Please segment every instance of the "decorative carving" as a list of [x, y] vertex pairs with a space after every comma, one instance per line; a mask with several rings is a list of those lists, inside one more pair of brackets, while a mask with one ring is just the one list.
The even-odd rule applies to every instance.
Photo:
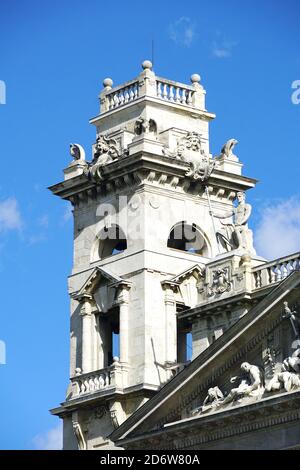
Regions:
[[80, 145], [75, 143], [71, 143], [70, 146], [70, 153], [74, 160], [77, 161], [85, 161], [85, 153], [84, 148]]
[[94, 412], [94, 417], [97, 419], [101, 419], [108, 411], [108, 409], [106, 405], [101, 405], [96, 408]]
[[229, 269], [230, 268], [227, 267], [213, 271], [212, 276], [213, 278], [211, 286], [208, 287], [208, 296], [220, 295], [231, 290], [232, 284], [229, 280]]
[[238, 142], [237, 140], [232, 138], [233, 139], [229, 139], [223, 146], [221, 150], [221, 154], [220, 154], [219, 158], [225, 158], [233, 160], [237, 160], [237, 157], [233, 154], [233, 150], [236, 144], [238, 144]]
[[230, 379], [231, 383], [233, 383], [239, 378], [241, 379], [240, 383], [237, 387], [232, 389], [222, 402], [221, 405], [225, 405], [231, 402], [236, 402], [240, 403], [242, 399], [247, 398], [251, 398], [260, 399], [264, 392], [263, 375], [261, 371], [258, 366], [249, 364], [248, 362], [244, 362], [241, 366], [242, 373], [243, 373], [242, 377], [234, 377]]
[[80, 424], [78, 418], [78, 413], [76, 412], [75, 411], [72, 415], [72, 421], [73, 429], [76, 439], [77, 439], [78, 447], [79, 450], [86, 450], [87, 448], [87, 446], [85, 438]]
[[135, 134], [139, 136], [143, 134], [157, 134], [157, 126], [156, 122], [152, 119], [149, 119], [141, 117], [135, 122], [134, 130]]
[[267, 385], [266, 390], [270, 392], [273, 391], [277, 391], [283, 388], [288, 392], [292, 390], [300, 387], [300, 348], [297, 348], [290, 357], [286, 358], [281, 365], [281, 368], [280, 372], [274, 374], [274, 375]]
[[103, 179], [102, 172], [103, 167], [109, 163], [117, 159], [120, 155], [117, 145], [116, 139], [110, 139], [103, 135], [99, 135], [97, 138], [94, 150], [94, 158], [91, 166], [89, 172], [90, 175], [94, 178], [101, 181]]
[[224, 396], [221, 390], [216, 386], [208, 389], [208, 394], [203, 403], [202, 407], [194, 409], [191, 414], [194, 416], [206, 412], [214, 412], [230, 404], [231, 405], [239, 404], [245, 401], [247, 402], [260, 399], [264, 392], [264, 385], [263, 374], [258, 366], [249, 364], [248, 362], [243, 362], [241, 365], [241, 369], [242, 373], [241, 376], [231, 378], [230, 382], [233, 383], [238, 379], [240, 379], [240, 383], [236, 388], [232, 388], [226, 396]]
[[297, 318], [298, 313], [296, 310], [292, 311], [291, 310], [288, 305], [288, 301], [284, 301], [286, 302], [283, 302], [284, 307], [284, 311], [282, 314], [282, 319], [289, 319], [293, 330], [294, 335], [296, 339], [299, 338], [300, 334], [300, 322], [299, 318]]
[[208, 389], [208, 393], [201, 407], [194, 410], [192, 410], [192, 416], [196, 416], [196, 415], [210, 411], [214, 411], [218, 406], [220, 403], [224, 398], [224, 396], [222, 392], [217, 385], [214, 387]]
[[255, 254], [255, 251], [253, 247], [253, 242], [252, 231], [248, 229], [248, 223], [251, 213], [251, 205], [245, 202], [245, 192], [238, 192], [237, 195], [238, 205], [231, 210], [227, 211], [220, 215], [213, 212], [214, 217], [221, 219], [225, 219], [229, 217], [233, 217], [232, 223], [227, 224], [222, 223], [223, 227], [217, 231], [217, 237], [222, 246], [228, 251], [235, 249], [241, 249], [251, 254]]
[[186, 172], [186, 176], [190, 177], [195, 180], [205, 181], [211, 173], [215, 163], [205, 152], [202, 147], [201, 138], [200, 134], [194, 132], [190, 132], [178, 141], [177, 145], [177, 149], [176, 153], [178, 158], [189, 163], [191, 168]]

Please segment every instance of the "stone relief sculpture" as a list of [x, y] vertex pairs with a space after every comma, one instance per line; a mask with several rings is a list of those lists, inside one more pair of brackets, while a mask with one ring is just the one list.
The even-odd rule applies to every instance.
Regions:
[[240, 383], [237, 387], [232, 389], [222, 402], [222, 406], [235, 401], [239, 401], [244, 398], [248, 397], [252, 397], [258, 399], [261, 397], [264, 391], [263, 376], [261, 371], [258, 366], [249, 364], [248, 362], [244, 362], [241, 366], [241, 370], [243, 374], [242, 378], [238, 377], [234, 377], [230, 380], [232, 384], [239, 378], [241, 379]]
[[149, 134], [156, 135], [157, 133], [157, 126], [156, 122], [152, 119], [148, 119], [141, 117], [135, 122], [134, 131], [136, 135]]
[[80, 145], [75, 143], [71, 143], [70, 146], [70, 153], [74, 160], [75, 161], [85, 161], [85, 153], [84, 148]]
[[212, 274], [213, 278], [211, 286], [208, 287], [208, 296], [220, 295], [221, 294], [227, 291], [227, 292], [231, 290], [231, 283], [229, 280], [229, 272], [228, 268], [224, 267], [226, 268], [214, 270]]
[[203, 413], [210, 411], [214, 411], [218, 406], [224, 398], [224, 396], [222, 392], [217, 385], [214, 387], [208, 389], [208, 393], [206, 397], [203, 402], [202, 406], [192, 411], [192, 415], [194, 416], [198, 414]]
[[107, 137], [103, 135], [98, 135], [94, 149], [94, 157], [91, 166], [89, 170], [89, 174], [95, 179], [102, 180], [102, 170], [104, 166], [120, 157], [120, 153], [117, 144], [116, 140]]
[[280, 366], [280, 372], [275, 373], [267, 385], [266, 390], [270, 392], [279, 390], [283, 388], [287, 392], [300, 387], [300, 348], [297, 348], [290, 357], [286, 358]]
[[273, 371], [273, 375], [267, 380], [267, 375], [264, 375], [261, 369], [256, 365], [244, 361], [241, 365], [241, 375], [230, 379], [231, 384], [239, 380], [238, 386], [233, 388], [227, 393], [223, 393], [218, 386], [212, 387], [208, 389], [207, 395], [203, 402], [202, 406], [198, 407], [191, 411], [191, 416], [196, 416], [206, 412], [211, 412], [218, 411], [229, 406], [233, 406], [239, 404], [247, 404], [261, 399], [267, 393], [282, 391], [289, 392], [300, 388], [300, 346], [294, 352], [281, 363], [277, 363], [276, 367], [272, 367]]
[[233, 160], [238, 160], [238, 158], [233, 154], [233, 150], [236, 144], [238, 144], [238, 142], [237, 140], [232, 138], [233, 139], [229, 139], [223, 146], [221, 150], [221, 154], [220, 154], [219, 158], [227, 158]]
[[189, 132], [187, 135], [180, 139], [177, 144], [176, 157], [190, 164], [190, 168], [185, 175], [194, 179], [194, 180], [198, 180], [205, 181], [211, 173], [215, 163], [204, 151], [202, 147], [200, 134], [193, 132]]
[[228, 251], [235, 249], [241, 249], [251, 254], [255, 254], [255, 251], [253, 247], [253, 242], [252, 231], [248, 229], [248, 223], [251, 213], [251, 205], [245, 202], [245, 192], [238, 192], [237, 195], [238, 205], [231, 210], [218, 214], [213, 211], [213, 216], [220, 219], [225, 219], [230, 217], [234, 217], [232, 223], [222, 223], [223, 227], [217, 232], [217, 237], [223, 247]]

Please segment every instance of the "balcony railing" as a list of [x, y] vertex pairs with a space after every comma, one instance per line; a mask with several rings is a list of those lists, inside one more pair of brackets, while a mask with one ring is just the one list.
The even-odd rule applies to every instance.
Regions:
[[76, 398], [84, 396], [95, 393], [101, 391], [109, 390], [111, 388], [123, 388], [126, 383], [126, 372], [120, 363], [116, 362], [107, 368], [94, 371], [88, 373], [78, 374], [76, 376], [71, 378], [72, 389], [72, 393], [71, 398]]
[[111, 79], [105, 79], [103, 83], [105, 87], [100, 95], [101, 109], [101, 114], [121, 107], [135, 101], [140, 97], [147, 96], [157, 98], [166, 102], [187, 106], [196, 109], [204, 109], [204, 92], [203, 87], [199, 84], [200, 76], [194, 73], [191, 78], [192, 84], [188, 85], [181, 83], [156, 76], [151, 69], [152, 64], [147, 61], [143, 62], [143, 71], [139, 76], [134, 79], [116, 87], [112, 88], [113, 83]]
[[258, 289], [270, 286], [275, 284], [281, 281], [287, 277], [292, 272], [300, 269], [300, 253], [296, 253], [289, 256], [283, 257], [259, 266], [253, 269], [253, 290]]

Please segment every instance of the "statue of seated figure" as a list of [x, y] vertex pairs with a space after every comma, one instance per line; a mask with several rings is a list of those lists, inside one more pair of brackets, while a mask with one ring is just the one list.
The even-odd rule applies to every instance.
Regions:
[[218, 238], [223, 247], [228, 251], [235, 249], [241, 249], [251, 254], [255, 254], [255, 251], [253, 247], [253, 242], [252, 231], [248, 227], [248, 223], [251, 213], [251, 205], [246, 203], [245, 202], [245, 192], [238, 192], [237, 195], [238, 205], [229, 211], [226, 211], [221, 214], [212, 213], [214, 217], [221, 219], [225, 219], [230, 217], [234, 218], [231, 224], [221, 222], [223, 226], [217, 233]]

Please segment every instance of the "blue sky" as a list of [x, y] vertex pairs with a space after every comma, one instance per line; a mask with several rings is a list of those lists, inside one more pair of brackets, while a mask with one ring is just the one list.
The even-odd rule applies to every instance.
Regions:
[[300, 154], [300, 105], [291, 103], [292, 83], [300, 78], [299, 24], [300, 4], [297, 0], [275, 1], [262, 0], [250, 1], [198, 1], [188, 4], [176, 0], [163, 2], [117, 1], [110, 3], [98, 0], [32, 1], [0, 0], [0, 79], [6, 84], [6, 104], [0, 104], [0, 146], [1, 162], [0, 203], [0, 271], [2, 291], [0, 325], [0, 340], [6, 341], [7, 363], [0, 366], [1, 449], [30, 449], [56, 446], [59, 434], [57, 418], [51, 417], [48, 410], [63, 401], [67, 385], [69, 353], [69, 312], [66, 280], [72, 265], [72, 221], [66, 203], [52, 196], [46, 188], [62, 179], [62, 170], [70, 162], [69, 143], [73, 141], [83, 144], [89, 159], [95, 136], [94, 128], [87, 121], [98, 113], [97, 97], [105, 77], [110, 76], [116, 85], [133, 78], [141, 71], [141, 61], [151, 57], [151, 42], [154, 38], [154, 71], [161, 76], [188, 83], [191, 73], [199, 72], [207, 92], [207, 109], [218, 114], [210, 129], [212, 154], [217, 154], [225, 141], [232, 136], [240, 141], [235, 151], [245, 165], [244, 174], [258, 178], [261, 182], [248, 198], [253, 205], [252, 224], [260, 253], [271, 258], [300, 249], [300, 218], [299, 162]]

